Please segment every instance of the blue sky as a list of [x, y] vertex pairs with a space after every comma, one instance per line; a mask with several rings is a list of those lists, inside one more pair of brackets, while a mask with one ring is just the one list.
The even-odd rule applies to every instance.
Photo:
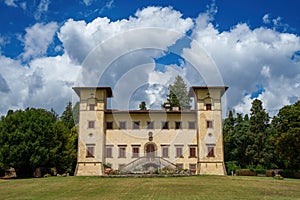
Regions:
[[[259, 98], [263, 100], [268, 111], [275, 111], [283, 105], [293, 103], [300, 99], [300, 84], [299, 80], [300, 62], [300, 17], [299, 13], [300, 2], [293, 0], [257, 1], [247, 0], [243, 1], [229, 0], [216, 1], [206, 0], [174, 0], [170, 1], [140, 0], [125, 1], [121, 0], [67, 0], [63, 1], [45, 0], [24, 1], [20, 0], [0, 0], [0, 97], [1, 101], [0, 113], [5, 114], [8, 109], [23, 109], [29, 106], [49, 108], [53, 107], [58, 113], [62, 112], [66, 102], [72, 99], [74, 94], [70, 88], [77, 84], [92, 84], [93, 82], [79, 82], [80, 78], [86, 71], [90, 73], [101, 70], [87, 66], [83, 62], [96, 46], [111, 38], [129, 30], [148, 27], [156, 27], [179, 31], [185, 36], [175, 36], [174, 40], [167, 41], [162, 38], [160, 49], [154, 48], [140, 50], [125, 54], [110, 65], [111, 69], [106, 69], [106, 77], [101, 79], [104, 83], [113, 87], [116, 93], [125, 89], [121, 85], [132, 88], [132, 94], [125, 98], [131, 102], [121, 103], [116, 101], [114, 105], [119, 109], [135, 108], [141, 99], [135, 97], [146, 96], [145, 102], [155, 110], [165, 98], [166, 86], [172, 82], [177, 74], [183, 75], [188, 85], [210, 83], [212, 77], [201, 74], [200, 78], [194, 74], [193, 62], [184, 59], [189, 57], [182, 49], [187, 48], [193, 49], [191, 42], [196, 41], [210, 59], [210, 67], [218, 69], [218, 76], [222, 77], [222, 82], [231, 88], [225, 100], [227, 109], [234, 109], [238, 112], [247, 112], [253, 98]], [[139, 40], [141, 47], [146, 46], [147, 32], [144, 37]], [[112, 53], [106, 52], [110, 56], [124, 48], [120, 42], [120, 48]], [[144, 80], [132, 80], [136, 74]], [[100, 80], [99, 77], [83, 77], [90, 80], [95, 79]], [[100, 58], [99, 63], [107, 61]], [[124, 99], [121, 95], [114, 97]], [[125, 65], [121, 70], [120, 65]]]
[[[6, 0], [1, 0], [0, 7], [1, 12], [0, 31], [1, 36], [9, 39], [9, 44], [1, 46], [2, 54], [15, 58], [23, 51], [22, 43], [17, 36], [24, 34], [26, 28], [38, 23], [47, 23], [52, 21], [56, 21], [60, 24], [71, 18], [75, 20], [83, 20], [89, 22], [98, 17], [107, 17], [113, 21], [125, 19], [134, 14], [136, 10], [144, 8], [148, 6], [159, 6], [166, 7], [170, 6], [182, 13], [184, 17], [196, 18], [200, 13], [205, 11], [212, 2], [211, 0], [189, 0], [185, 1], [175, 0], [169, 1], [141, 0], [132, 0], [129, 2], [121, 0], [111, 0], [107, 1], [101, 0], [71, 0], [60, 1], [42, 0], [38, 1]], [[280, 31], [294, 33], [299, 35], [300, 19], [299, 10], [300, 2], [295, 0], [255, 1], [248, 0], [244, 1], [228, 0], [222, 1], [215, 1], [218, 10], [213, 23], [217, 26], [219, 31], [229, 30], [235, 25], [239, 23], [246, 23], [252, 28], [256, 28], [262, 26], [271, 27], [275, 24], [271, 21], [269, 24], [263, 23], [262, 17], [267, 14], [274, 20], [279, 19], [279, 24], [276, 28]], [[49, 49], [49, 55], [56, 54]]]

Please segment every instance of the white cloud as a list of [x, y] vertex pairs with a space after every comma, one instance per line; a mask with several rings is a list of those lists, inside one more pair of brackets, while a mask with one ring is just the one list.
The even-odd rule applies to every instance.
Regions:
[[48, 10], [49, 4], [51, 3], [50, 0], [41, 0], [39, 4], [35, 13], [34, 12], [34, 16], [36, 20], [40, 20], [43, 14], [45, 14]]
[[25, 0], [24, 2], [22, 2], [20, 3], [20, 7], [24, 10], [28, 9], [27, 8], [27, 4]]
[[[192, 19], [189, 18], [183, 19], [181, 13], [170, 8], [153, 7], [149, 7], [142, 10], [138, 10], [135, 15], [135, 17], [131, 17], [127, 20], [128, 19], [124, 19], [119, 21], [112, 22], [107, 18], [97, 18], [88, 24], [84, 21], [75, 21], [71, 19], [69, 20], [62, 26], [58, 35], [64, 46], [65, 50], [70, 56], [72, 59], [77, 60], [80, 64], [88, 54], [95, 47], [108, 39], [125, 32], [131, 30], [144, 28], [155, 27], [174, 30], [183, 33], [190, 29], [193, 25]], [[146, 36], [142, 38], [145, 41]]]
[[83, 0], [83, 3], [87, 6], [91, 5], [94, 0]]
[[[158, 108], [165, 99], [167, 85], [172, 83], [177, 74], [183, 75], [188, 85], [215, 84], [224, 84], [229, 86], [226, 97], [227, 107], [243, 113], [249, 112], [252, 100], [252, 94], [257, 93], [258, 97], [263, 100], [265, 108], [270, 111], [275, 110], [300, 99], [300, 61], [291, 58], [297, 56], [300, 49], [300, 37], [293, 34], [279, 32], [278, 29], [262, 27], [252, 29], [246, 24], [238, 24], [227, 31], [219, 31], [212, 23], [217, 9], [212, 5], [206, 13], [200, 13], [196, 19], [184, 18], [181, 13], [169, 7], [148, 7], [137, 11], [135, 15], [123, 20], [113, 21], [105, 17], [95, 19], [89, 23], [70, 19], [63, 24], [59, 29], [58, 37], [62, 44], [54, 48], [58, 52], [64, 52], [63, 56], [45, 57], [48, 47], [52, 42], [58, 27], [57, 23], [38, 24], [26, 29], [26, 34], [24, 38], [24, 51], [20, 56], [25, 60], [30, 60], [29, 65], [24, 66], [18, 61], [0, 55], [0, 82], [3, 87], [0, 88], [0, 96], [2, 103], [0, 107], [0, 113], [4, 113], [9, 109], [24, 108], [28, 106], [54, 108], [60, 112], [64, 109], [66, 103], [74, 93], [71, 88], [74, 84], [81, 85], [111, 84], [115, 93], [112, 104], [121, 109], [132, 107], [137, 108], [138, 103], [143, 99], [154, 108]], [[181, 63], [183, 66], [169, 65], [164, 72], [155, 70], [154, 58], [163, 56], [167, 48], [183, 37], [192, 28], [192, 43], [182, 51], [181, 56], [190, 63]], [[265, 23], [269, 20], [271, 25], [275, 23], [267, 13], [263, 18]], [[263, 87], [263, 91], [258, 91], [257, 84]], [[200, 72], [192, 68], [200, 65]], [[132, 99], [137, 94], [141, 95], [136, 100]]]
[[266, 24], [269, 24], [270, 22], [270, 15], [269, 14], [265, 14], [262, 19], [264, 20], [262, 21]]
[[4, 3], [8, 6], [17, 7], [16, 0], [5, 0]]
[[102, 13], [106, 10], [108, 10], [112, 8], [114, 3], [114, 0], [111, 0], [107, 1], [105, 5], [100, 9], [99, 13], [101, 14]]
[[48, 47], [52, 42], [55, 34], [57, 30], [58, 26], [56, 22], [50, 22], [52, 23], [44, 24], [38, 23], [29, 28], [26, 28], [26, 33], [24, 39], [24, 52], [22, 53], [22, 57], [25, 61], [26, 60], [44, 55], [47, 51]]
[[198, 43], [204, 47], [216, 64], [223, 78], [225, 84], [229, 86], [229, 90], [227, 91], [228, 107], [233, 108], [240, 112], [249, 112], [251, 105], [251, 94], [258, 91], [256, 85], [262, 85], [265, 91], [258, 97], [263, 99], [265, 107], [269, 110], [275, 110], [287, 104], [292, 103], [292, 99], [300, 99], [300, 92], [295, 92], [296, 88], [292, 90], [284, 88], [292, 88], [292, 84], [296, 82], [299, 78], [300, 70], [300, 62], [295, 62], [291, 59], [292, 55], [300, 49], [300, 39], [297, 35], [285, 33], [281, 33], [275, 30], [261, 27], [253, 30], [246, 24], [239, 24], [228, 31], [220, 32], [210, 23], [206, 26], [197, 25], [195, 29], [194, 38]]
[[23, 65], [19, 62], [3, 56], [0, 56], [1, 75], [9, 88], [0, 88], [0, 96], [1, 100], [0, 111], [0, 115], [6, 114], [8, 109], [24, 109], [27, 107], [39, 107], [49, 109], [53, 108], [59, 112], [63, 110], [67, 102], [72, 100], [72, 96], [73, 94], [71, 88], [76, 80], [77, 75], [79, 72], [80, 66], [75, 66], [65, 54], [64, 56], [60, 56], [44, 58], [39, 58], [34, 60], [27, 65]]
[[261, 71], [261, 75], [265, 76], [266, 78], [270, 78], [271, 76], [270, 67], [268, 66], [263, 66], [262, 70]]

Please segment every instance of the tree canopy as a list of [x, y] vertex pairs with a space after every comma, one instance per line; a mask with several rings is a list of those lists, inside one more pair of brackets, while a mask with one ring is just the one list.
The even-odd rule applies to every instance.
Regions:
[[271, 123], [269, 115], [265, 110], [261, 101], [257, 99], [254, 99], [250, 111], [250, 120], [246, 114], [243, 119], [242, 114], [237, 113], [235, 117], [231, 111], [228, 116], [224, 121], [223, 127], [224, 141], [224, 147], [225, 161], [228, 165], [243, 168], [275, 168], [298, 169], [300, 168], [300, 101], [296, 102], [294, 105], [284, 106], [273, 119]]
[[[178, 107], [183, 110], [192, 108], [190, 107], [191, 100], [188, 93], [187, 86], [182, 77], [178, 75], [179, 76], [176, 76], [174, 83], [168, 87], [169, 91], [169, 94], [167, 95], [167, 99], [171, 107], [171, 109], [174, 107]], [[165, 108], [165, 103], [161, 106]]]
[[6, 116], [1, 118], [0, 125], [0, 167], [5, 169], [11, 167], [15, 168], [18, 176], [31, 176], [37, 167], [56, 167], [59, 172], [65, 172], [71, 170], [73, 163], [76, 158], [76, 147], [75, 141], [77, 138], [76, 130], [68, 128], [63, 121], [58, 119], [54, 113], [43, 109], [28, 108], [24, 111], [20, 110], [14, 111], [9, 111]]

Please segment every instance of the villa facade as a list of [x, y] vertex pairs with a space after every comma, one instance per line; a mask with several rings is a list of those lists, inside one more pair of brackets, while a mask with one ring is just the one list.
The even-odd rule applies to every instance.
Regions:
[[224, 159], [222, 127], [222, 110], [221, 97], [228, 88], [224, 86], [216, 87], [198, 86], [190, 87], [190, 95], [194, 97], [195, 106], [193, 110], [181, 110], [174, 108], [163, 110], [117, 110], [107, 109], [107, 98], [114, 96], [110, 87], [75, 87], [73, 88], [80, 99], [80, 113], [78, 143], [78, 154], [77, 165], [75, 175], [80, 176], [97, 176], [105, 174], [103, 164], [109, 164], [114, 169], [130, 172], [142, 172], [146, 170], [160, 169], [165, 167], [187, 169], [199, 174], [211, 174], [222, 175], [226, 174], [225, 170]]

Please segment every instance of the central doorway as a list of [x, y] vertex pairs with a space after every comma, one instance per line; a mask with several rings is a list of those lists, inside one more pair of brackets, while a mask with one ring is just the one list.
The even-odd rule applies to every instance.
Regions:
[[150, 160], [154, 160], [156, 148], [155, 149], [155, 145], [154, 143], [150, 143], [146, 145], [145, 149], [147, 160], [152, 161]]

